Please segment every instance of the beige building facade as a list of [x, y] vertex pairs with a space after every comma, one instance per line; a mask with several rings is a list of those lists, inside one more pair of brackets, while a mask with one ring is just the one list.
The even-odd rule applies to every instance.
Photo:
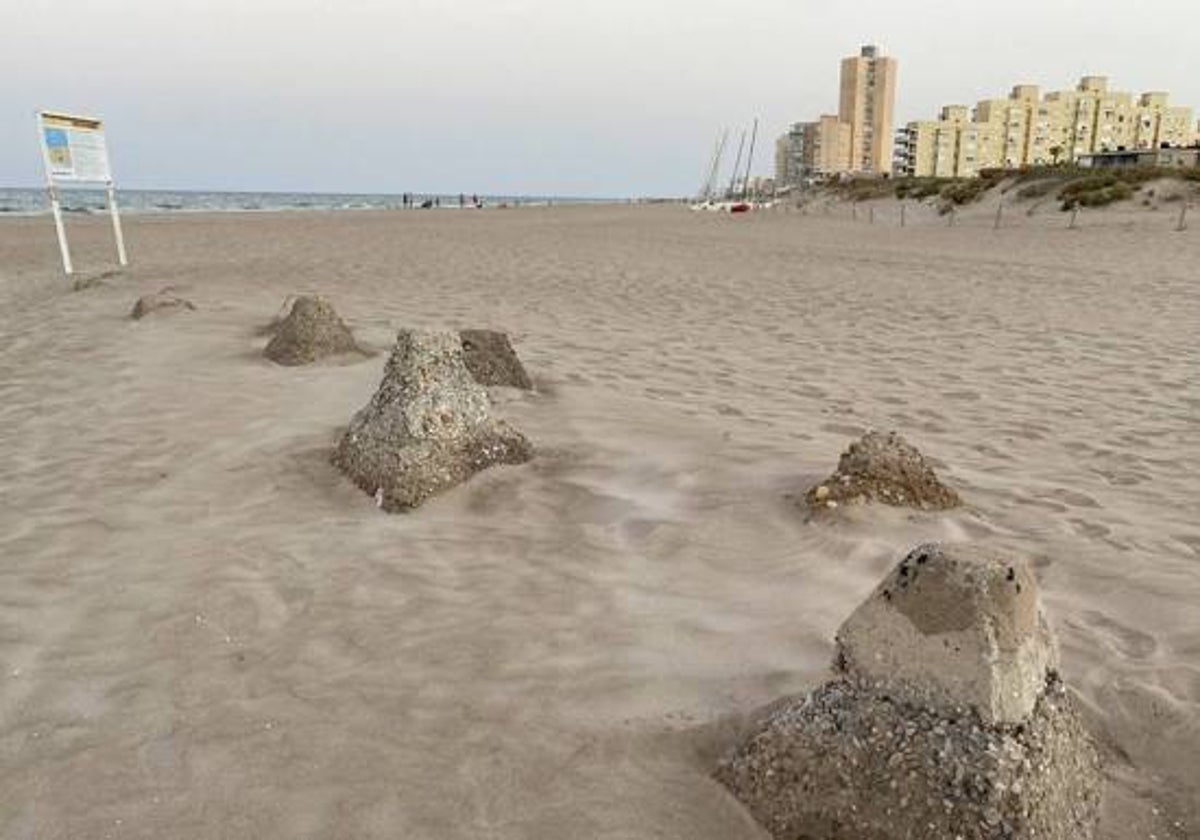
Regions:
[[851, 152], [851, 126], [843, 122], [835, 115], [824, 115], [815, 121], [794, 124], [787, 133], [778, 138], [776, 145], [775, 181], [778, 187], [797, 185], [809, 178], [825, 178], [835, 176], [846, 171]]
[[838, 119], [850, 127], [850, 144], [849, 157], [844, 172], [885, 175], [892, 171], [894, 109], [897, 68], [897, 59], [882, 56], [875, 45], [861, 47], [860, 55], [844, 58], [841, 63], [839, 110]]
[[859, 174], [888, 175], [892, 172], [894, 107], [897, 70], [897, 59], [882, 56], [877, 47], [869, 45], [861, 48], [859, 55], [845, 58], [841, 61], [838, 115], [824, 115], [814, 121], [794, 124], [787, 133], [778, 138], [776, 148], [776, 181], [778, 185], [797, 184], [807, 177], [824, 178], [848, 173]]
[[826, 177], [846, 172], [852, 151], [852, 127], [833, 115], [823, 115], [816, 121], [804, 124], [803, 159], [805, 167], [814, 177]]
[[1076, 162], [1080, 157], [1100, 152], [1186, 146], [1198, 141], [1191, 108], [1170, 105], [1168, 94], [1159, 91], [1136, 95], [1108, 90], [1107, 78], [1087, 75], [1073, 90], [1050, 92], [1042, 96], [1037, 86], [1019, 84], [1006, 99], [981, 100], [969, 116], [967, 106], [947, 106], [938, 120], [909, 123], [899, 136], [896, 158], [897, 171], [910, 176], [971, 177], [988, 168], [1006, 168]]

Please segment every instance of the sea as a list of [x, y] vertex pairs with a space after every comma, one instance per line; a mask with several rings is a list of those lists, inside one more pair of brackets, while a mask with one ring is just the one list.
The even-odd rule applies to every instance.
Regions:
[[[264, 212], [328, 210], [383, 210], [404, 209], [403, 195], [397, 194], [189, 191], [140, 190], [117, 190], [117, 202], [122, 214], [143, 214], [189, 212]], [[50, 211], [46, 189], [0, 187], [0, 215], [38, 215]], [[552, 196], [523, 196], [479, 195], [482, 206], [545, 206], [553, 204], [590, 204], [623, 203], [623, 199]], [[103, 190], [60, 190], [63, 211], [77, 213], [106, 213], [106, 196]], [[459, 209], [459, 195], [414, 194], [414, 204], [419, 207], [424, 201], [432, 202], [435, 209]], [[466, 195], [464, 200], [469, 207], [474, 196]]]

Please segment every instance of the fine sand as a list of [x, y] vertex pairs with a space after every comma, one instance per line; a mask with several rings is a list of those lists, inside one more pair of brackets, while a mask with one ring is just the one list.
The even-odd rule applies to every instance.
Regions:
[[[953, 229], [933, 220], [907, 228], [786, 212], [730, 217], [665, 206], [441, 212], [248, 214], [127, 218], [132, 269], [77, 291], [60, 273], [49, 219], [0, 219], [0, 838], [54, 838], [761, 838], [765, 835], [709, 773], [748, 714], [824, 679], [835, 629], [901, 555], [922, 539], [985, 541], [1032, 557], [1062, 649], [1066, 674], [1109, 758], [1106, 840], [1200, 837], [1200, 221], [1176, 234], [1164, 212], [1094, 213], [1074, 232], [1049, 213], [995, 233], [986, 207]], [[532, 464], [492, 469], [408, 515], [385, 515], [328, 462], [340, 430], [377, 387], [383, 352], [286, 369], [263, 359], [264, 326], [293, 292], [326, 295], [366, 349], [384, 352], [400, 326], [507, 329], [538, 391], [496, 390], [497, 412], [525, 432], [539, 451]], [[867, 427], [895, 428], [926, 454], [966, 506], [944, 514], [871, 509], [809, 523], [796, 501]], [[79, 267], [99, 273], [112, 257], [105, 218], [68, 218]], [[169, 285], [198, 309], [127, 317], [136, 297]]]

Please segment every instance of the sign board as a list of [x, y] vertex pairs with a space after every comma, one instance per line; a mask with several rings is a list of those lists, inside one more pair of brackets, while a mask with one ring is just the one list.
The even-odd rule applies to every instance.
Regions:
[[47, 187], [58, 236], [64, 271], [69, 275], [73, 270], [58, 194], [58, 187], [103, 185], [106, 191], [120, 266], [128, 265], [102, 121], [93, 118], [43, 111], [37, 114], [39, 137], [47, 180]]
[[112, 180], [102, 122], [98, 120], [54, 114], [42, 113], [40, 125], [45, 152], [49, 177], [56, 182], [107, 183]]

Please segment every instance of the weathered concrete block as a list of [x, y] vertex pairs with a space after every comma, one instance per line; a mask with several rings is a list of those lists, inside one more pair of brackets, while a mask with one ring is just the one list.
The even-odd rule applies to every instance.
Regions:
[[462, 330], [460, 334], [465, 364], [477, 383], [486, 386], [504, 386], [528, 390], [532, 388], [532, 383], [505, 333], [491, 330]]
[[1051, 678], [1028, 719], [1018, 727], [988, 727], [972, 714], [947, 716], [933, 709], [911, 706], [893, 696], [847, 680], [836, 680], [771, 715], [717, 770], [716, 776], [777, 840], [1086, 840], [1092, 837], [1098, 817], [1102, 782], [1097, 755], [1070, 695], [1061, 683]]
[[264, 355], [279, 364], [291, 366], [308, 364], [325, 357], [346, 353], [360, 352], [352, 334], [327, 300], [314, 296], [300, 296], [295, 299], [288, 315], [277, 326], [273, 336], [264, 350]]
[[837, 631], [838, 663], [842, 670], [915, 704], [939, 707], [951, 712], [965, 707], [974, 710], [985, 723], [1018, 723], [1030, 715], [1051, 671], [1058, 667], [1056, 647], [1040, 605], [1036, 580], [1024, 561], [972, 546], [925, 545], [912, 550]]
[[138, 320], [154, 312], [164, 311], [195, 310], [195, 306], [192, 302], [174, 294], [174, 287], [167, 286], [157, 292], [141, 296], [135, 303], [130, 313], [132, 319]]
[[718, 767], [716, 775], [778, 840], [933, 840], [1089, 840], [1098, 821], [1101, 781], [1098, 756], [1070, 694], [1057, 677], [1055, 646], [1039, 604], [1036, 582], [1025, 563], [976, 548], [928, 546], [912, 550], [838, 630], [834, 680], [772, 712]]
[[376, 498], [378, 506], [390, 512], [410, 509], [491, 465], [524, 463], [532, 457], [532, 448], [526, 438], [508, 424], [491, 416], [487, 392], [470, 376], [463, 361], [460, 337], [450, 332], [402, 331], [386, 366], [382, 383], [370, 402], [353, 417], [334, 454], [333, 460], [359, 487]]
[[871, 431], [855, 442], [840, 457], [837, 469], [828, 479], [809, 489], [805, 496], [806, 503], [815, 510], [831, 509], [843, 505], [870, 502], [921, 509], [948, 509], [960, 505], [961, 501], [956, 492], [943, 484], [918, 450], [896, 432], [883, 433]]

